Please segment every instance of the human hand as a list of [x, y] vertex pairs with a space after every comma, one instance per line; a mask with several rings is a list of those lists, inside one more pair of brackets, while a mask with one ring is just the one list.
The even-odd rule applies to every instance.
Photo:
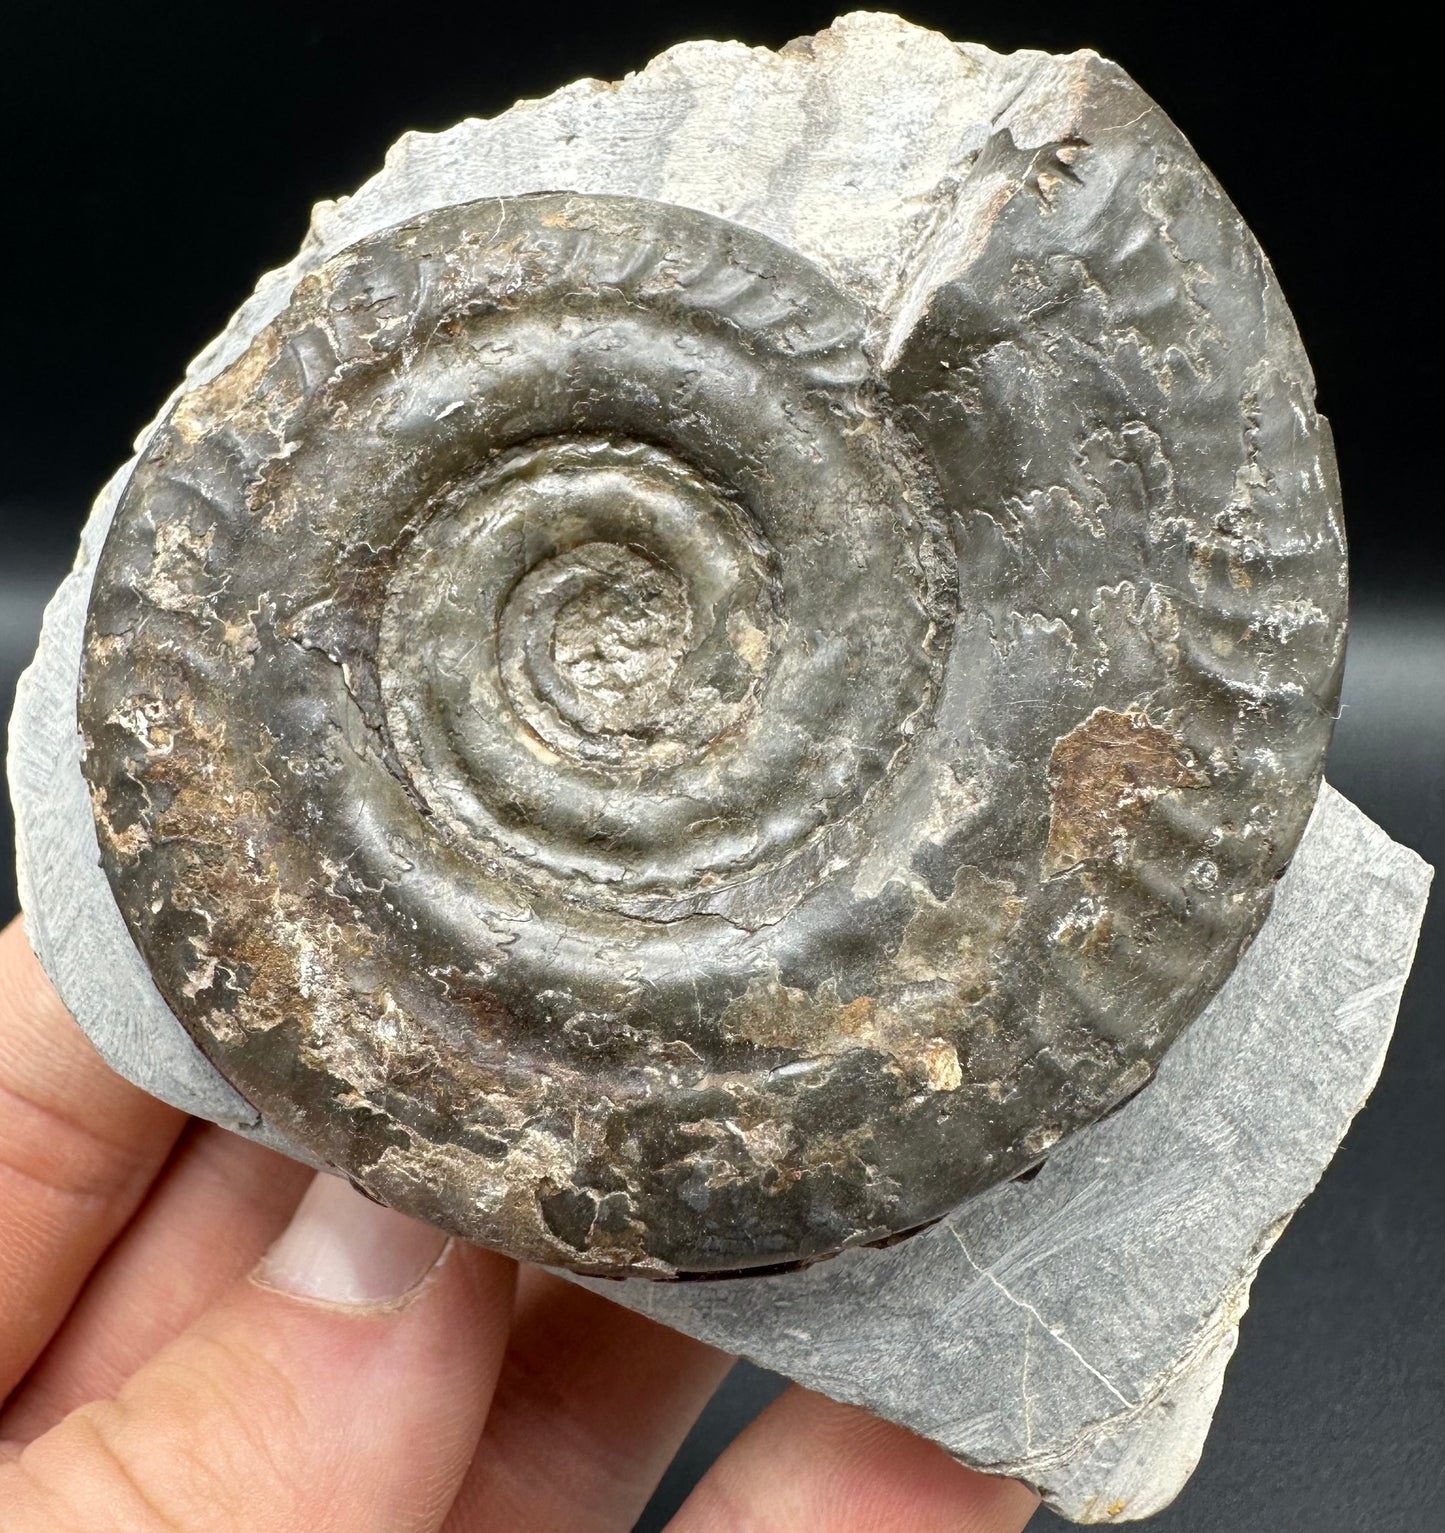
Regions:
[[[684, 1434], [732, 1360], [571, 1284], [445, 1237], [221, 1129], [189, 1120], [111, 1073], [69, 1018], [13, 922], [0, 936], [0, 1394], [0, 1522], [2, 1533], [456, 1533], [600, 1533], [631, 1528]], [[1037, 1502], [1022, 1485], [973, 1473], [903, 1430], [793, 1386], [722, 1454], [671, 1525], [675, 1533], [1017, 1533]]]

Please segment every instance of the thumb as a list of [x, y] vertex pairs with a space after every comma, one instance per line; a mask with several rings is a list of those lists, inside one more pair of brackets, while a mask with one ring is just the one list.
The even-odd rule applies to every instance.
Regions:
[[513, 1264], [498, 1256], [470, 1248], [365, 1199], [341, 1181], [322, 1174], [314, 1181], [287, 1230], [252, 1276], [141, 1369], [113, 1400], [84, 1405], [0, 1469], [0, 1500], [8, 1533], [84, 1533], [121, 1528], [133, 1533], [431, 1533], [443, 1520], [480, 1436], [509, 1328]]

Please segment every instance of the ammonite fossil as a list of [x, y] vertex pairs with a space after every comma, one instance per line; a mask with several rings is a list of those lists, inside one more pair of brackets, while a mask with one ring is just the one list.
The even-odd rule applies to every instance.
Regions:
[[705, 1275], [799, 1262], [912, 1230], [1044, 1154], [1139, 1087], [1257, 930], [1314, 799], [1338, 687], [1346, 584], [1330, 447], [1295, 330], [1259, 249], [1178, 132], [1115, 67], [1084, 55], [1035, 84], [1029, 111], [970, 121], [952, 173], [881, 281], [817, 213], [808, 239], [748, 201], [678, 203], [639, 171], [630, 195], [571, 183], [432, 205], [316, 263], [230, 363], [177, 397], [127, 480], [94, 583], [79, 713], [105, 872], [165, 999], [206, 1054], [277, 1130], [381, 1199], [516, 1256], [586, 1271]]

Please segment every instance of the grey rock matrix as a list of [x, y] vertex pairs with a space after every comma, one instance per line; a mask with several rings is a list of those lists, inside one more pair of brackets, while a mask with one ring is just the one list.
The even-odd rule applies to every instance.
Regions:
[[803, 1272], [705, 1286], [586, 1282], [619, 1302], [825, 1392], [906, 1424], [977, 1468], [1024, 1478], [1064, 1517], [1088, 1523], [1141, 1519], [1169, 1504], [1197, 1464], [1257, 1268], [1316, 1181], [1377, 1079], [1411, 962], [1432, 872], [1327, 785], [1262, 931], [1221, 992], [1167, 1055], [1153, 1083], [1116, 1114], [1069, 1139], [1028, 1182], [1003, 1185], [970, 1200], [934, 1228], [890, 1249], [852, 1251]]

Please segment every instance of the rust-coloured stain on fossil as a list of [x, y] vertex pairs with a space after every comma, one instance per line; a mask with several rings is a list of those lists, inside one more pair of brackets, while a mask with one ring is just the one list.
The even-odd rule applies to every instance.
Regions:
[[1100, 708], [1056, 742], [1049, 761], [1050, 813], [1045, 872], [1052, 874], [1086, 861], [1111, 858], [1121, 850], [1121, 839], [1129, 836], [1151, 802], [1165, 792], [1205, 785], [1208, 777], [1191, 763], [1187, 749], [1180, 737], [1150, 722], [1143, 711]]

